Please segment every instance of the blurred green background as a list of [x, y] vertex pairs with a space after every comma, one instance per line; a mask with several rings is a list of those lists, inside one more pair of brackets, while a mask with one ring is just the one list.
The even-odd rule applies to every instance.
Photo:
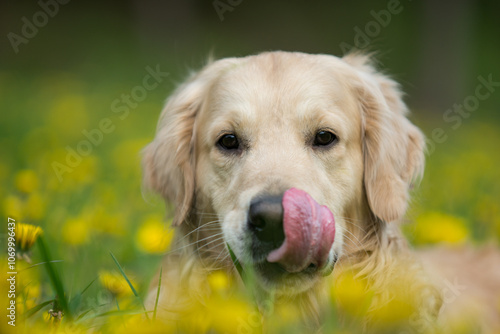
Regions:
[[[347, 45], [366, 51], [376, 51], [379, 66], [402, 84], [415, 123], [423, 129], [429, 139], [426, 174], [415, 194], [406, 229], [408, 237], [416, 245], [446, 242], [454, 244], [495, 242], [500, 240], [500, 151], [500, 83], [500, 20], [500, 2], [463, 0], [453, 2], [423, 1], [228, 1], [158, 1], [150, 0], [91, 2], [73, 1], [55, 6], [54, 1], [26, 2], [3, 1], [0, 5], [0, 142], [0, 191], [2, 216], [41, 226], [54, 258], [64, 260], [59, 266], [69, 291], [79, 290], [103, 271], [115, 269], [109, 251], [114, 253], [141, 289], [145, 290], [170, 239], [158, 237], [163, 230], [164, 204], [156, 199], [143, 199], [141, 192], [140, 149], [153, 138], [158, 116], [166, 97], [191, 70], [200, 68], [211, 52], [217, 57], [243, 56], [269, 50], [282, 50], [343, 55]], [[77, 146], [89, 153], [58, 178], [54, 169], [54, 162], [64, 163], [69, 150], [78, 150]], [[147, 72], [157, 68], [168, 73], [154, 89], [140, 90]], [[94, 138], [98, 144], [84, 147], [85, 133], [99, 128], [103, 119], [109, 119], [108, 132]], [[50, 288], [26, 297], [32, 306], [50, 296]], [[94, 285], [89, 303], [99, 304], [99, 286]], [[123, 95], [135, 93], [141, 97], [127, 105], [122, 101]], [[449, 109], [468, 102], [468, 111], [462, 115]], [[42, 270], [29, 274], [48, 284]], [[489, 93], [487, 99], [474, 98], [479, 84], [482, 95]], [[498, 83], [486, 87], [484, 80]]]

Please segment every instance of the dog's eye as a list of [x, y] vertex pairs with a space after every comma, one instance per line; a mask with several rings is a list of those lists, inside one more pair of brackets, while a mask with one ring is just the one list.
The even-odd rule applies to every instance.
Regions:
[[234, 134], [224, 134], [218, 141], [218, 145], [222, 148], [226, 150], [235, 150], [239, 148], [239, 142], [237, 138]]
[[331, 132], [322, 130], [317, 133], [314, 139], [314, 143], [312, 144], [315, 146], [327, 146], [337, 141], [338, 139], [336, 135]]

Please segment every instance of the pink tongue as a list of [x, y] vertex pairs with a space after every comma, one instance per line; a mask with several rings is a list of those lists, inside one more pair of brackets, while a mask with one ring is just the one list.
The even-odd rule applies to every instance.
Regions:
[[268, 254], [267, 261], [280, 263], [288, 272], [298, 272], [303, 270], [311, 264], [315, 264], [319, 268], [323, 267], [326, 263], [328, 255], [334, 240], [335, 232], [335, 223], [333, 215], [327, 207], [319, 205], [309, 194], [304, 191], [295, 188], [291, 188], [284, 193], [282, 204], [284, 211], [283, 225], [284, 229], [285, 239], [282, 245]]

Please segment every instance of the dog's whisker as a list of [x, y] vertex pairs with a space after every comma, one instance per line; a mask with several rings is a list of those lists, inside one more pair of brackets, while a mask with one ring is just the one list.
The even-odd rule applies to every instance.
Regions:
[[166, 253], [164, 254], [169, 254], [189, 247], [206, 240], [216, 237], [219, 237], [224, 234], [221, 232], [222, 233], [217, 233], [204, 238], [188, 244], [182, 246], [169, 251]]
[[366, 233], [366, 230], [361, 226], [355, 223], [356, 222], [363, 223], [364, 221], [362, 220], [351, 218], [340, 216], [335, 216], [339, 219], [344, 220], [350, 224], [360, 229], [361, 231]]
[[197, 216], [203, 218], [218, 219], [219, 217], [220, 216], [216, 214], [206, 213], [196, 213]]
[[215, 263], [219, 263], [219, 260], [216, 260], [214, 259], [216, 254], [220, 254], [220, 252], [217, 252], [217, 248], [218, 249], [224, 245], [224, 243], [222, 242], [217, 244], [216, 244], [211, 247], [205, 249], [199, 252], [199, 255], [202, 254], [205, 256], [205, 260], [208, 259], [212, 262]]
[[226, 254], [224, 259], [221, 260], [221, 261], [225, 260], [226, 257], [230, 255], [230, 254], [226, 248], [222, 249], [219, 253], [219, 254], [215, 260], [217, 262], [219, 259], [221, 255], [225, 253]]
[[204, 229], [209, 225], [214, 225], [220, 222], [219, 220], [214, 220], [203, 224], [194, 229], [190, 232], [183, 236], [179, 241], [183, 240], [192, 234], [202, 229]]
[[[215, 242], [219, 242], [219, 241], [224, 239], [224, 236], [222, 236], [218, 238], [210, 241], [197, 248], [197, 250], [200, 250], [205, 247], [209, 245], [214, 243]], [[210, 248], [214, 248], [213, 246]], [[221, 244], [223, 244], [222, 242]]]
[[[215, 266], [210, 269], [214, 270], [226, 270], [231, 268], [232, 267], [228, 264], [233, 263], [227, 260], [230, 258], [230, 254], [229, 253], [225, 253], [227, 254], [222, 258], [219, 261], [219, 258], [215, 259], [213, 262], [218, 264], [218, 266]], [[221, 253], [223, 253], [224, 252], [220, 252], [219, 257]]]
[[364, 251], [367, 256], [368, 254], [368, 253], [364, 247], [363, 242], [356, 236], [350, 231], [346, 230], [346, 232], [350, 234], [352, 237], [352, 238], [348, 236], [350, 235], [344, 234], [344, 237], [348, 239], [349, 241], [353, 242], [354, 245], [358, 247], [360, 251]]
[[192, 243], [190, 243], [190, 245], [194, 245], [213, 238], [218, 237], [223, 237], [223, 233], [222, 232], [218, 233], [212, 234], [204, 238], [198, 240]]
[[220, 265], [216, 267], [215, 266], [215, 270], [227, 270], [232, 268], [231, 264], [230, 266], [230, 261], [227, 260], [231, 257], [228, 255], [227, 255], [219, 261]]
[[[352, 236], [355, 240], [354, 240], [350, 238], [348, 239], [353, 242], [358, 246], [361, 248], [363, 247], [363, 242], [352, 232], [347, 229], [345, 229], [344, 232], [347, 233]], [[344, 237], [348, 238], [348, 235], [344, 234]]]
[[220, 254], [218, 255], [219, 257], [222, 252], [223, 251], [217, 251], [218, 249], [223, 248], [224, 248], [225, 242], [222, 240], [220, 240], [214, 244], [210, 245], [211, 246], [204, 248], [208, 245], [203, 245], [203, 246], [199, 248], [197, 253], [200, 260], [202, 260], [201, 255], [202, 254], [204, 255], [205, 259], [210, 259], [217, 264], [217, 260], [212, 260], [215, 256], [215, 254]]

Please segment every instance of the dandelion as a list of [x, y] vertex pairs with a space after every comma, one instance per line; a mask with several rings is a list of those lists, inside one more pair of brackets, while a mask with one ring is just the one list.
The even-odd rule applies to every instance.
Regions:
[[[100, 271], [99, 276], [99, 280], [102, 286], [114, 296], [117, 297], [131, 294], [132, 292], [129, 285], [126, 281], [123, 276], [115, 272], [105, 271]], [[129, 279], [133, 286], [136, 284], [130, 278]]]
[[151, 216], [142, 223], [137, 233], [136, 240], [138, 248], [144, 252], [149, 253], [155, 254], [162, 253], [166, 251], [170, 245], [173, 238], [173, 231], [166, 229], [165, 224], [160, 217], [156, 216]]
[[220, 271], [215, 271], [209, 274], [207, 278], [208, 283], [212, 291], [223, 291], [227, 290], [230, 286], [230, 279], [226, 273], [222, 271], [218, 270]]
[[431, 212], [420, 216], [417, 220], [417, 224], [414, 232], [415, 242], [421, 244], [443, 243], [454, 244], [460, 244], [466, 241], [469, 233], [464, 220], [458, 217], [453, 216], [437, 212]]
[[3, 208], [4, 212], [18, 220], [24, 217], [23, 210], [23, 204], [22, 200], [18, 197], [13, 195], [8, 195], [4, 200], [3, 204]]
[[258, 329], [261, 325], [262, 318], [260, 313], [251, 306], [251, 304], [239, 298], [234, 297], [230, 298], [222, 298], [216, 297], [211, 300], [207, 306], [207, 311], [212, 328], [218, 333], [226, 333], [235, 332], [235, 329], [244, 327], [246, 333], [258, 332]]
[[39, 226], [31, 225], [32, 224], [17, 223], [16, 228], [16, 243], [18, 251], [18, 257], [23, 258], [30, 262], [30, 259], [28, 255], [28, 251], [30, 250], [37, 239], [42, 232], [42, 230]]
[[62, 229], [62, 237], [64, 241], [68, 244], [73, 245], [81, 245], [87, 243], [89, 239], [89, 227], [86, 221], [82, 218], [75, 218], [67, 221]]
[[38, 178], [36, 174], [33, 170], [21, 170], [16, 174], [15, 179], [15, 185], [18, 190], [24, 193], [31, 193], [38, 188], [38, 184], [39, 184]]
[[356, 277], [352, 272], [345, 272], [333, 282], [330, 292], [330, 296], [333, 302], [337, 302], [343, 311], [352, 316], [362, 316], [366, 313], [373, 299], [373, 291], [370, 290], [367, 283], [364, 279]]
[[417, 311], [411, 303], [411, 299], [404, 295], [404, 294], [400, 292], [398, 293], [393, 293], [392, 298], [386, 303], [382, 305], [378, 305], [374, 309], [370, 314], [376, 324], [380, 327], [388, 327], [405, 324], [411, 316], [413, 314]]
[[[157, 321], [155, 322], [146, 322], [141, 316], [141, 320], [131, 324], [127, 322], [127, 334], [143, 334], [148, 333], [146, 334], [163, 333], [178, 333], [179, 330], [175, 323], [171, 322], [162, 321], [162, 322]], [[117, 317], [116, 318], [123, 322], [123, 320]]]

